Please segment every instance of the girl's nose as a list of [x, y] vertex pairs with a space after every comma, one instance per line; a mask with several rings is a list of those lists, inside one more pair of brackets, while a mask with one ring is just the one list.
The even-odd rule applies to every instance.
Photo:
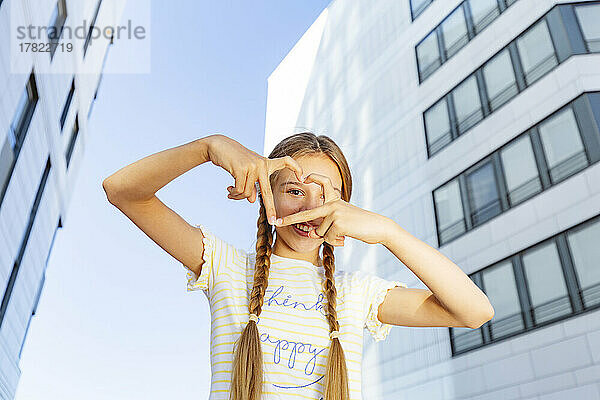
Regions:
[[316, 195], [312, 195], [306, 196], [301, 207], [301, 211], [312, 209], [320, 206], [324, 204], [324, 199], [323, 199], [321, 194], [314, 194]]

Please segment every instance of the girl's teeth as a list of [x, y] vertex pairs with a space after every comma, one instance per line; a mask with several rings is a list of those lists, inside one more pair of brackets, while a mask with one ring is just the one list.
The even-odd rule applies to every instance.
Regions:
[[309, 227], [305, 225], [301, 224], [295, 224], [295, 226], [299, 229], [304, 231], [307, 232], [311, 231], [313, 228], [314, 227]]

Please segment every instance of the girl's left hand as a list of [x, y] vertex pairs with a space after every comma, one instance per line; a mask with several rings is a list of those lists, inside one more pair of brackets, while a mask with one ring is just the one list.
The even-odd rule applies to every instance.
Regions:
[[334, 246], [343, 246], [345, 235], [370, 244], [383, 243], [390, 229], [390, 219], [376, 213], [359, 208], [343, 200], [335, 190], [329, 177], [320, 174], [312, 173], [305, 178], [304, 183], [314, 182], [322, 186], [325, 199], [324, 204], [318, 207], [286, 216], [275, 222], [277, 226], [286, 226], [296, 223], [312, 221], [320, 218], [324, 218], [320, 225], [314, 230], [310, 232], [309, 237], [314, 238], [324, 238], [326, 242]]

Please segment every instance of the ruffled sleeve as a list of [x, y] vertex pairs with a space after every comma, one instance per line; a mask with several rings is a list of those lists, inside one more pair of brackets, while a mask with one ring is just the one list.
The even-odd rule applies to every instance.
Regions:
[[213, 263], [215, 250], [216, 238], [209, 230], [202, 225], [195, 225], [202, 231], [203, 237], [202, 241], [203, 245], [203, 262], [200, 275], [199, 276], [195, 273], [187, 266], [182, 264], [187, 270], [187, 291], [193, 291], [202, 290], [208, 294], [210, 283], [210, 277], [213, 271]]
[[393, 325], [380, 322], [377, 316], [379, 307], [382, 304], [389, 289], [391, 289], [397, 286], [402, 287], [408, 287], [405, 283], [398, 281], [382, 279], [374, 275], [367, 274], [365, 278], [366, 282], [366, 289], [364, 292], [366, 296], [365, 301], [366, 314], [365, 323], [365, 327], [374, 339], [375, 341], [379, 341], [385, 339], [389, 333]]

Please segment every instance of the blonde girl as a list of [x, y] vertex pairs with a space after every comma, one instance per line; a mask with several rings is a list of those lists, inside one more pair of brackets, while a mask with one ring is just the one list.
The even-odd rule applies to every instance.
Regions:
[[[392, 325], [415, 326], [445, 326], [477, 328], [493, 317], [493, 309], [484, 293], [452, 262], [436, 250], [408, 233], [391, 219], [350, 204], [352, 180], [348, 164], [340, 148], [327, 136], [305, 132], [290, 136], [277, 144], [266, 159], [225, 135], [212, 135], [151, 155], [123, 168], [104, 180], [103, 185], [109, 201], [118, 208], [154, 241], [184, 265], [188, 272], [188, 290], [202, 290], [208, 298], [211, 311], [211, 399], [249, 400], [290, 399], [345, 400], [361, 398], [360, 371], [364, 327], [377, 341], [385, 338]], [[189, 170], [208, 161], [223, 168], [235, 179], [227, 198], [259, 203], [255, 252], [247, 253], [214, 235], [202, 225], [192, 226], [160, 201], [155, 194], [164, 185]], [[382, 244], [423, 281], [430, 290], [409, 288], [402, 282], [386, 280], [365, 272], [336, 270], [334, 248], [344, 245], [346, 236], [371, 244]]]

